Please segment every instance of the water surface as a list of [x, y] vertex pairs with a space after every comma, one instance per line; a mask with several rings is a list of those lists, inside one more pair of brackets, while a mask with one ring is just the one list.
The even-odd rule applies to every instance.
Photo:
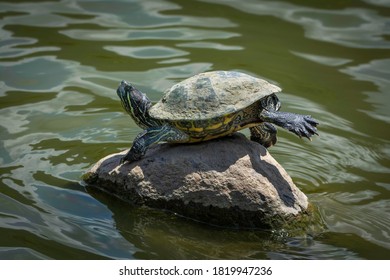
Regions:
[[[41, 2], [1, 1], [0, 9], [0, 258], [5, 259], [228, 259], [390, 259], [390, 5], [385, 1], [254, 1], [88, 1], [47, 1]], [[281, 98], [283, 110], [313, 115], [321, 122], [320, 135], [312, 142], [304, 141], [285, 131], [279, 131], [279, 143], [269, 151], [283, 166], [317, 209], [323, 227], [314, 226], [301, 234], [223, 229], [197, 223], [164, 211], [132, 207], [113, 198], [85, 187], [81, 182], [81, 175], [95, 162], [106, 155], [128, 148], [140, 130], [122, 110], [115, 91], [120, 79], [130, 80], [157, 102], [164, 90], [179, 81], [200, 72], [220, 69], [242, 71], [268, 80], [283, 88]]]

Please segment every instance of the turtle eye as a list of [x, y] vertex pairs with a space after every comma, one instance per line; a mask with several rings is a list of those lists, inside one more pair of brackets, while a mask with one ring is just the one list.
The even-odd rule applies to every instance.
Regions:
[[126, 81], [124, 80], [122, 80], [120, 84], [120, 86], [124, 87], [130, 84]]
[[133, 85], [130, 83], [124, 80], [122, 80], [120, 84], [120, 87], [126, 88], [126, 89], [130, 90], [134, 89]]

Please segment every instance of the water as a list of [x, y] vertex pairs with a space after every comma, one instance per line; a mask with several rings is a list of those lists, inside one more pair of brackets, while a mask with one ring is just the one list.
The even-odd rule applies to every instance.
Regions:
[[[0, 259], [219, 259], [390, 259], [390, 254], [390, 13], [390, 3], [384, 0], [346, 1], [110, 1], [62, 1], [22, 3], [14, 0], [0, 3], [0, 177]], [[106, 195], [85, 187], [81, 182], [81, 176], [91, 165], [104, 156], [127, 148], [140, 130], [122, 110], [115, 91], [120, 79], [130, 80], [157, 102], [165, 89], [177, 82], [199, 72], [218, 69], [237, 70], [270, 80], [284, 89], [280, 96], [284, 110], [313, 115], [320, 121], [320, 136], [310, 143], [280, 130], [278, 145], [270, 150], [317, 209], [323, 227], [310, 228], [304, 234], [223, 229], [201, 224], [160, 210], [135, 208]]]

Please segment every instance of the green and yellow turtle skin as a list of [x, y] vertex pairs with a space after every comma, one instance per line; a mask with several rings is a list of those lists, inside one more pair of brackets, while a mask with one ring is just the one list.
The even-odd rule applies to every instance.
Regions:
[[120, 98], [123, 107], [140, 127], [144, 129], [135, 139], [131, 148], [121, 162], [132, 162], [140, 159], [151, 145], [161, 141], [176, 143], [188, 143], [205, 141], [229, 135], [242, 129], [249, 128], [251, 133], [251, 140], [255, 141], [268, 148], [276, 143], [276, 129], [272, 124], [282, 127], [301, 137], [311, 138], [317, 131], [318, 122], [310, 116], [284, 112], [280, 112], [280, 102], [276, 95], [280, 88], [266, 81], [243, 73], [230, 71], [212, 71], [198, 74], [175, 85], [166, 91], [162, 99], [153, 106], [148, 97], [128, 82], [122, 80], [116, 92]]

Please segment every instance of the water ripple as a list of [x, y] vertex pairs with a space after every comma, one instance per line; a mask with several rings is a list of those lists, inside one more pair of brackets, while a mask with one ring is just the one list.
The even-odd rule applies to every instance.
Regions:
[[390, 250], [390, 245], [388, 241], [390, 236], [388, 230], [390, 226], [390, 218], [382, 216], [382, 213], [388, 213], [390, 210], [390, 200], [388, 199], [372, 201], [357, 204], [356, 201], [359, 200], [358, 195], [361, 200], [365, 200], [376, 193], [371, 192], [367, 193], [364, 190], [364, 195], [361, 195], [361, 193], [348, 195], [336, 193], [323, 195], [316, 195], [312, 198], [315, 203], [321, 206], [320, 209], [322, 216], [325, 217], [327, 225], [331, 231], [346, 233], [353, 233], [371, 242], [386, 248]]
[[[0, 3], [1, 16], [0, 69], [0, 175], [0, 258], [180, 258], [331, 258], [359, 259], [376, 257], [364, 252], [374, 251], [385, 257], [389, 245], [389, 201], [390, 145], [387, 126], [389, 122], [389, 60], [385, 52], [389, 47], [389, 23], [378, 6], [387, 6], [382, 0], [366, 0], [357, 4], [331, 3], [327, 9], [320, 8], [321, 3], [301, 5], [280, 1], [126, 1], [81, 0], [31, 3]], [[127, 148], [140, 130], [121, 108], [115, 90], [120, 80], [125, 79], [134, 83], [154, 101], [159, 100], [164, 90], [189, 76], [218, 68], [235, 69], [278, 82], [286, 91], [280, 95], [283, 105], [283, 110], [312, 115], [320, 121], [319, 135], [310, 142], [280, 130], [278, 144], [269, 151], [285, 168], [319, 211], [327, 228], [324, 232], [308, 237], [294, 236], [276, 241], [268, 232], [223, 230], [200, 225], [168, 213], [149, 209], [135, 209], [115, 199], [88, 191], [80, 183], [80, 175], [94, 162], [106, 155]]]
[[135, 29], [131, 30], [127, 29], [92, 30], [84, 29], [70, 29], [59, 32], [73, 39], [80, 40], [103, 41], [107, 41], [111, 42], [116, 41], [141, 40], [173, 40], [178, 41], [182, 40], [184, 41], [189, 40], [218, 39], [226, 39], [239, 36], [239, 34], [225, 31], [205, 30], [182, 27], [175, 28], [162, 28], [150, 30], [145, 30]]
[[378, 91], [364, 92], [367, 96], [366, 101], [374, 105], [374, 110], [360, 110], [375, 119], [381, 120], [389, 124], [390, 122], [390, 116], [389, 112], [390, 104], [390, 98], [388, 93], [390, 90], [390, 69], [389, 65], [390, 63], [390, 59], [383, 59], [379, 60], [373, 60], [368, 63], [355, 66], [351, 66], [341, 70], [342, 72], [347, 73], [359, 80], [368, 81], [373, 83], [378, 87]]
[[[70, 63], [62, 63], [58, 61], [53, 57], [38, 57], [40, 58], [25, 59], [15, 62], [2, 63], [0, 66], [0, 72], [3, 80], [8, 87], [15, 89], [29, 90], [33, 91], [58, 90], [58, 86], [62, 84], [72, 73], [66, 65]], [[39, 68], [39, 72], [35, 70]]]
[[174, 57], [187, 55], [188, 52], [183, 51], [173, 48], [163, 46], [131, 47], [108, 46], [103, 47], [107, 50], [112, 51], [120, 55], [125, 56], [129, 56], [138, 59], [150, 59], [165, 58], [163, 59]]
[[272, 15], [292, 23], [302, 26], [306, 30], [305, 35], [309, 38], [355, 48], [382, 48], [386, 49], [390, 47], [390, 42], [384, 38], [390, 34], [390, 29], [388, 23], [388, 18], [380, 15], [380, 14], [369, 9], [353, 8], [346, 8], [338, 10], [326, 10], [300, 6], [279, 1], [245, 1], [223, 0], [217, 1], [203, 0], [206, 2], [218, 2], [223, 4], [250, 14], [263, 15]]
[[[83, 11], [87, 11], [99, 15], [99, 19], [95, 21], [104, 26], [119, 26], [145, 28], [162, 27], [175, 25], [180, 26], [187, 26], [210, 27], [219, 28], [234, 27], [237, 25], [225, 18], [211, 17], [200, 17], [168, 14], [165, 12], [180, 10], [180, 6], [171, 2], [157, 0], [159, 1], [133, 1], [129, 2], [117, 1], [111, 1], [109, 5], [103, 1], [80, 1], [79, 4]], [[128, 11], [133, 11], [130, 17]]]

